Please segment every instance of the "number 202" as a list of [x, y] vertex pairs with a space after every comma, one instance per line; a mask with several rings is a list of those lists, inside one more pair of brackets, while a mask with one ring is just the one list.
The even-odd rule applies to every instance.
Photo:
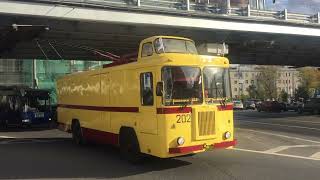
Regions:
[[186, 123], [191, 122], [191, 115], [189, 114], [185, 114], [187, 115], [177, 115], [176, 117], [177, 119], [177, 123]]

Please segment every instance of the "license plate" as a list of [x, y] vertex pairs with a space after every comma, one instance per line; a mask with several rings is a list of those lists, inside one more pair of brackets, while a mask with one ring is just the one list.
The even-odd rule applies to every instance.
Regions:
[[36, 118], [43, 118], [44, 117], [44, 113], [42, 112], [36, 112], [35, 115]]

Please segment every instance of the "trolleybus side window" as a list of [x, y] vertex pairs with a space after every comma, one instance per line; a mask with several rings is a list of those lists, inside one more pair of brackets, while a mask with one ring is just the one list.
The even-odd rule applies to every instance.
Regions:
[[153, 52], [153, 49], [151, 41], [150, 43], [147, 43], [143, 44], [141, 55], [143, 57], [152, 56]]
[[140, 76], [140, 90], [141, 100], [141, 104], [145, 106], [152, 106], [153, 104], [154, 99], [153, 96], [153, 77], [151, 72], [147, 72], [145, 73], [141, 73]]

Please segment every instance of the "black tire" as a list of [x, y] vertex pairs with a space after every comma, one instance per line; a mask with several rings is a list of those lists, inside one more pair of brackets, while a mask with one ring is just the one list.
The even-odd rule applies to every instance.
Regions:
[[78, 120], [74, 120], [72, 123], [72, 138], [75, 144], [79, 145], [83, 145], [87, 144], [85, 142], [85, 140], [83, 136], [82, 130], [80, 124]]
[[303, 113], [303, 109], [302, 108], [298, 108], [297, 112], [299, 113], [297, 114], [302, 114]]
[[133, 164], [137, 164], [141, 163], [143, 159], [143, 155], [142, 155], [137, 137], [133, 129], [129, 128], [122, 128], [120, 132], [120, 136], [119, 140], [121, 156], [129, 162]]

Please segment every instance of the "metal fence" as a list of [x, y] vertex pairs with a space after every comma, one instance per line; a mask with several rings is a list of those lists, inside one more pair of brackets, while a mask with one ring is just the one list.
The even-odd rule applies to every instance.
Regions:
[[280, 11], [276, 11], [256, 9], [252, 8], [249, 4], [242, 4], [236, 7], [231, 5], [230, 0], [29, 0], [28, 2], [32, 1], [37, 2], [42, 2], [58, 4], [71, 5], [86, 6], [104, 8], [122, 8], [140, 10], [151, 10], [155, 13], [157, 12], [166, 13], [164, 12], [173, 13], [171, 12], [184, 14], [187, 13], [195, 15], [199, 14], [204, 15], [219, 15], [235, 17], [236, 16], [241, 17], [247, 17], [265, 20], [265, 19], [274, 20], [278, 20], [297, 23], [303, 23], [320, 24], [320, 13], [313, 15], [309, 15], [294, 13], [289, 13], [287, 9]]

